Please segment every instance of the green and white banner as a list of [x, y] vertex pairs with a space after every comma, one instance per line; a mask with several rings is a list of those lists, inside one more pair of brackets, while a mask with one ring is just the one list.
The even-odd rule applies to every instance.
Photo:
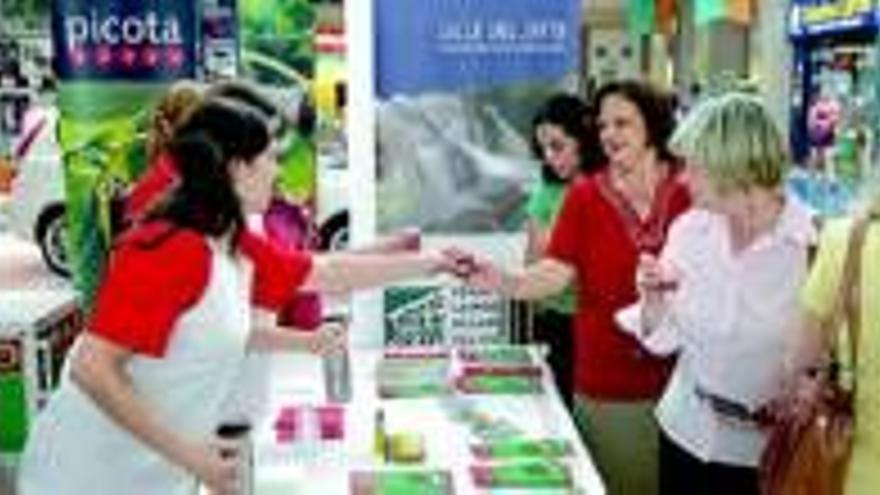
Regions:
[[145, 167], [145, 139], [149, 110], [155, 97], [173, 80], [194, 77], [197, 65], [197, 2], [182, 2], [171, 0], [147, 0], [136, 2], [121, 0], [54, 0], [52, 13], [53, 43], [60, 84], [58, 102], [60, 117], [58, 135], [65, 168], [68, 265], [86, 306], [90, 305], [111, 242], [110, 221], [111, 196], [140, 174]]

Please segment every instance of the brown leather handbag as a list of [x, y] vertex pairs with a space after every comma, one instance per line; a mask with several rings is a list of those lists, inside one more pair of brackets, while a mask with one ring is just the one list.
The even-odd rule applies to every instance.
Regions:
[[[858, 296], [860, 287], [862, 248], [870, 219], [866, 217], [855, 221], [848, 245], [840, 285], [832, 312], [824, 321], [822, 327], [830, 339], [829, 356], [822, 365], [814, 367], [798, 379], [795, 392], [785, 399], [774, 413], [768, 443], [760, 462], [761, 495], [839, 495], [843, 493], [847, 466], [852, 451], [855, 415], [854, 404], [860, 323]], [[838, 332], [842, 323], [847, 323], [853, 373], [850, 386], [846, 385], [840, 372], [840, 359], [837, 343]]]

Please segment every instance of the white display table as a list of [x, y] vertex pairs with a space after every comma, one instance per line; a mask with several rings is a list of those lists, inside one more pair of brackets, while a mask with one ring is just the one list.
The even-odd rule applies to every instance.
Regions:
[[[354, 397], [346, 406], [345, 443], [315, 454], [318, 449], [307, 444], [280, 444], [276, 442], [273, 421], [280, 407], [296, 404], [320, 404], [323, 400], [323, 384], [320, 361], [315, 358], [277, 354], [269, 358], [270, 380], [269, 400], [266, 405], [264, 419], [254, 433], [256, 460], [256, 495], [292, 494], [349, 495], [349, 472], [356, 469], [399, 468], [395, 465], [381, 463], [373, 453], [375, 411], [380, 407], [384, 412], [387, 432], [416, 431], [424, 435], [427, 454], [425, 462], [415, 468], [448, 469], [453, 473], [456, 495], [487, 492], [475, 489], [467, 470], [473, 458], [468, 448], [471, 438], [465, 426], [450, 419], [448, 401], [460, 400], [471, 401], [494, 416], [503, 418], [529, 434], [538, 437], [559, 437], [568, 439], [574, 447], [574, 453], [569, 459], [578, 493], [589, 495], [603, 495], [605, 490], [589, 455], [581, 442], [574, 426], [555, 390], [549, 372], [544, 375], [546, 393], [539, 395], [471, 395], [440, 398], [400, 399], [383, 400], [377, 397], [375, 379], [380, 351], [353, 351], [352, 364]], [[512, 490], [508, 493], [564, 493], [560, 491]], [[492, 494], [506, 493], [495, 489]]]

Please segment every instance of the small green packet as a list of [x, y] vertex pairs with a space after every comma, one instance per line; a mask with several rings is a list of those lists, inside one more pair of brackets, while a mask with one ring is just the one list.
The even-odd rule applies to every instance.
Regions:
[[467, 364], [502, 365], [513, 366], [526, 366], [536, 364], [532, 355], [528, 348], [523, 346], [501, 345], [496, 346], [476, 347], [467, 347], [459, 348], [457, 354], [460, 361]]
[[447, 395], [451, 390], [449, 375], [449, 359], [442, 357], [385, 357], [379, 364], [377, 368], [377, 392], [380, 397], [388, 399], [397, 398], [414, 398]]
[[477, 437], [482, 441], [489, 441], [497, 439], [522, 436], [524, 432], [507, 418], [494, 412], [487, 408], [479, 405], [477, 398], [469, 398], [459, 395], [444, 399], [441, 403], [451, 421], [463, 424], [471, 434]]
[[460, 376], [456, 382], [456, 388], [463, 393], [474, 394], [496, 394], [519, 395], [538, 394], [543, 392], [543, 388], [540, 376], [518, 375], [476, 374]]
[[441, 383], [437, 383], [401, 382], [379, 383], [377, 392], [380, 398], [387, 399], [400, 399], [411, 398], [436, 397], [450, 394], [450, 388], [447, 384]]
[[350, 474], [350, 495], [450, 495], [454, 494], [451, 472], [443, 470], [419, 470], [417, 471], [355, 471]]
[[470, 471], [474, 484], [479, 488], [570, 488], [572, 484], [572, 474], [570, 469], [567, 465], [551, 460], [531, 460], [519, 462], [471, 466]]
[[474, 456], [481, 460], [490, 460], [524, 458], [557, 458], [569, 456], [572, 452], [571, 443], [567, 440], [559, 438], [544, 438], [540, 439], [520, 438], [505, 438], [471, 445], [471, 450]]

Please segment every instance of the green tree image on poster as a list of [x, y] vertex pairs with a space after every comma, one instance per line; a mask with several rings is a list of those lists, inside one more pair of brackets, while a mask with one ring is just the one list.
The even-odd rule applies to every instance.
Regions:
[[63, 150], [66, 181], [68, 231], [67, 248], [69, 268], [86, 305], [89, 305], [102, 272], [111, 241], [111, 201], [128, 184], [138, 177], [146, 166], [145, 153], [147, 110], [165, 87], [148, 84], [82, 82], [63, 85], [60, 90], [59, 103], [62, 115], [59, 130], [60, 142]]
[[149, 111], [155, 99], [171, 81], [195, 76], [197, 21], [195, 3], [166, 0], [147, 0], [135, 3], [122, 0], [53, 0], [52, 5], [52, 32], [56, 71], [60, 81], [58, 104], [60, 116], [57, 132], [65, 171], [67, 236], [66, 245], [67, 265], [85, 307], [89, 308], [106, 261], [111, 242], [111, 199], [142, 173], [146, 166], [145, 143]]
[[[315, 9], [309, 0], [241, 0], [239, 8], [242, 21], [242, 39], [245, 50], [258, 52], [272, 58], [310, 78], [313, 71], [314, 59], [313, 34], [316, 17]], [[271, 80], [260, 80], [259, 83], [271, 83]], [[283, 85], [288, 81], [278, 80]]]
[[[239, 5], [243, 59], [245, 70], [244, 76], [276, 95], [278, 101], [286, 102], [284, 110], [296, 118], [304, 102], [311, 104], [311, 88], [315, 63], [314, 34], [317, 15], [312, 1], [306, 0], [241, 0]], [[312, 203], [316, 182], [316, 153], [312, 134], [300, 131], [291, 133], [283, 140], [280, 160], [279, 189], [286, 196], [297, 202]]]

